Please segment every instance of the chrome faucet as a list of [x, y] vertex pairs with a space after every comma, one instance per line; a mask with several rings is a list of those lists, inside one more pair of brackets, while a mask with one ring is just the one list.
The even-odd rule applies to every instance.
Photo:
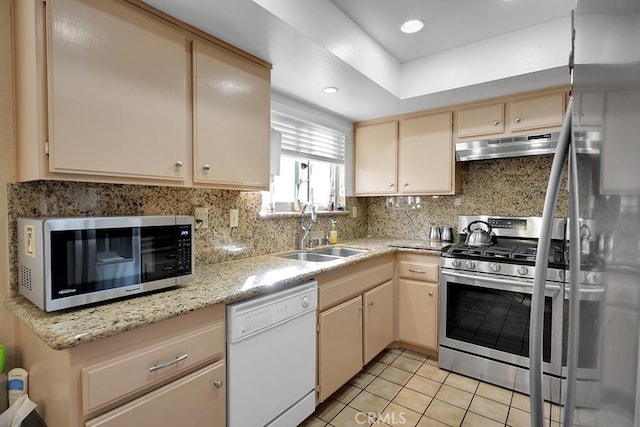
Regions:
[[[311, 231], [314, 224], [317, 223], [317, 216], [315, 208], [311, 203], [305, 203], [302, 207], [300, 213], [300, 225], [303, 233], [300, 242], [300, 249], [304, 251], [306, 244], [306, 240], [308, 236]], [[310, 209], [310, 221], [308, 225], [309, 226], [305, 226], [304, 219], [304, 215], [307, 209]]]

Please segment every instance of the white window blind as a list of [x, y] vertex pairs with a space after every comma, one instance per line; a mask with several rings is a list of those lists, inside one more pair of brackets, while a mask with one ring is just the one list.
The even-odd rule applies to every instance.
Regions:
[[299, 158], [323, 161], [343, 165], [345, 154], [345, 134], [336, 130], [285, 114], [271, 110], [271, 127], [280, 132], [282, 136], [281, 143], [281, 154]]

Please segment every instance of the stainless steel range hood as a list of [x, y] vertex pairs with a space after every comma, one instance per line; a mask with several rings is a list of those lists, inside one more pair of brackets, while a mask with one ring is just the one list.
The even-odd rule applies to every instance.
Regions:
[[554, 153], [558, 141], [559, 133], [547, 133], [541, 134], [492, 139], [479, 140], [468, 142], [462, 142], [456, 143], [456, 160], [465, 161], [492, 159], [540, 155], [550, 155]]

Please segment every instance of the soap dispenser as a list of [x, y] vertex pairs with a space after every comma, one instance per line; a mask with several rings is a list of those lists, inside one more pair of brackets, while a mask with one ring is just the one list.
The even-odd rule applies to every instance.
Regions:
[[338, 240], [338, 235], [336, 227], [336, 221], [332, 219], [331, 221], [330, 236], [330, 244], [337, 244]]

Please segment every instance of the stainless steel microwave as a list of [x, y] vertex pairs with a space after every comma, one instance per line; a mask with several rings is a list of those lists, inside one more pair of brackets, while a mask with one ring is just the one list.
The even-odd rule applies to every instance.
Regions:
[[187, 283], [192, 279], [194, 271], [194, 219], [190, 216], [140, 216], [132, 217], [44, 218], [18, 218], [19, 292], [42, 309], [49, 312], [151, 291]]

